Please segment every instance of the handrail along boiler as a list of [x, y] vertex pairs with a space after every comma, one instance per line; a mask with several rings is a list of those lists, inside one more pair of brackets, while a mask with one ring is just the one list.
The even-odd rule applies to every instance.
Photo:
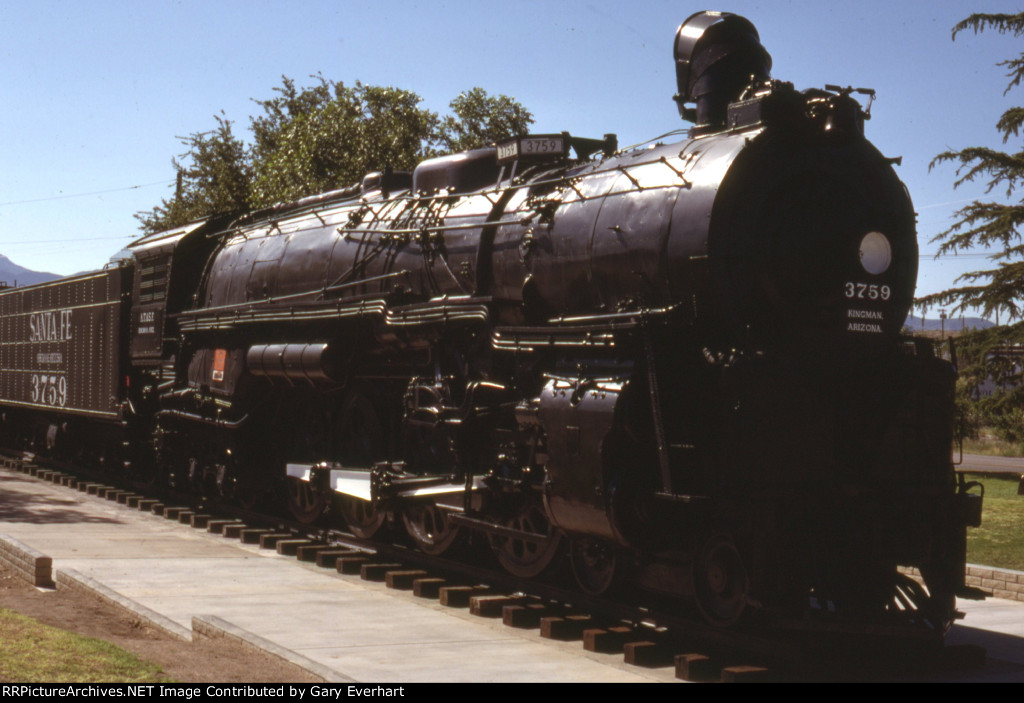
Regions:
[[[102, 274], [121, 312], [98, 322], [129, 330], [120, 343], [78, 352], [116, 357], [103, 406], [130, 448], [120, 456], [137, 474], [248, 503], [284, 489], [294, 516], [306, 522], [341, 520], [361, 538], [398, 528], [427, 553], [444, 554], [472, 538], [514, 575], [536, 577], [567, 555], [580, 587], [595, 595], [623, 585], [690, 598], [709, 621], [726, 626], [755, 611], [846, 622], [888, 623], [942, 633], [956, 615], [953, 596], [964, 588], [965, 526], [977, 521], [981, 501], [956, 483], [950, 460], [953, 371], [925, 342], [899, 335], [916, 285], [915, 212], [891, 164], [862, 135], [866, 112], [848, 89], [798, 90], [770, 77], [771, 60], [751, 22], [733, 14], [694, 14], [677, 31], [675, 47], [680, 115], [695, 123], [687, 140], [619, 151], [613, 134], [597, 141], [563, 134], [524, 135], [491, 147], [424, 161], [413, 172], [371, 173], [359, 186], [245, 214], [219, 216], [137, 241], [130, 266]], [[48, 370], [32, 402], [50, 445], [59, 449], [86, 419], [69, 405], [81, 381], [60, 370], [63, 303], [54, 302], [56, 331], [9, 331]], [[5, 428], [31, 435], [12, 375], [4, 371]], [[33, 288], [0, 293], [5, 326], [21, 319]], [[69, 317], [69, 335], [100, 334]], [[897, 568], [917, 567], [920, 584]]]

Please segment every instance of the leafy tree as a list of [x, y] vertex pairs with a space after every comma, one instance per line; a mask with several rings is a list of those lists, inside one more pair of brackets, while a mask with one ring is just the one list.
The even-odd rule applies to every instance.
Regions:
[[217, 116], [218, 129], [181, 139], [188, 151], [172, 161], [179, 177], [175, 195], [151, 211], [137, 214], [144, 231], [153, 232], [185, 223], [213, 213], [268, 205], [338, 188], [358, 182], [366, 173], [386, 168], [411, 169], [419, 160], [437, 154], [439, 150], [454, 151], [477, 147], [527, 131], [533, 120], [531, 113], [511, 97], [501, 95], [492, 97], [479, 87], [461, 94], [449, 104], [454, 114], [441, 118], [435, 113], [420, 107], [421, 98], [413, 92], [395, 88], [333, 82], [318, 74], [313, 85], [300, 89], [286, 76], [271, 99], [254, 101], [263, 111], [249, 121], [254, 143], [247, 145], [232, 135], [230, 120]]
[[272, 88], [279, 95], [268, 100], [252, 100], [263, 109], [264, 114], [251, 118], [249, 127], [253, 133], [255, 156], [259, 158], [276, 150], [279, 144], [279, 136], [289, 122], [301, 116], [310, 114], [323, 109], [332, 100], [334, 85], [319, 74], [316, 77], [318, 84], [300, 90], [296, 88], [294, 80], [286, 76], [282, 77], [282, 86]]
[[[368, 86], [358, 82], [352, 87], [321, 80], [322, 84], [298, 94], [286, 102], [288, 120], [277, 113], [280, 103], [263, 106], [270, 111], [270, 118], [254, 120], [254, 132], [257, 136], [253, 204], [259, 206], [329, 190], [359, 181], [365, 173], [389, 166], [396, 169], [410, 169], [426, 154], [435, 138], [437, 114], [418, 107], [421, 98], [414, 93], [396, 88]], [[330, 100], [324, 100], [326, 88], [334, 95]]]
[[251, 168], [247, 146], [232, 133], [232, 122], [223, 116], [215, 116], [218, 127], [210, 132], [195, 133], [181, 140], [188, 150], [172, 162], [176, 171], [176, 194], [151, 211], [135, 214], [145, 232], [155, 232], [177, 226], [213, 213], [247, 209], [249, 205], [251, 186]]
[[1024, 337], [1024, 322], [1013, 326], [1001, 326], [967, 332], [956, 337], [956, 352], [958, 364], [957, 403], [968, 436], [977, 437], [980, 428], [989, 428], [1006, 441], [1024, 444], [1024, 386], [1022, 375], [1022, 360], [1019, 347], [1013, 342]]
[[455, 116], [447, 116], [440, 123], [439, 137], [444, 149], [450, 153], [482, 147], [509, 137], [526, 133], [533, 120], [532, 114], [511, 97], [504, 95], [491, 97], [481, 88], [477, 87], [461, 94], [449, 104]]
[[[1020, 318], [1024, 299], [1024, 244], [1019, 230], [1024, 221], [1024, 199], [1009, 204], [976, 200], [957, 212], [958, 221], [933, 239], [939, 243], [938, 256], [980, 247], [997, 249], [990, 258], [995, 264], [994, 268], [964, 274], [957, 281], [960, 286], [920, 299], [919, 305], [953, 305], [953, 311], [979, 307], [986, 316], [1003, 311], [1011, 318]], [[987, 192], [1004, 190], [1009, 199], [1024, 182], [1024, 151], [1006, 152], [986, 147], [969, 147], [955, 151], [946, 151], [935, 157], [931, 166], [946, 162], [958, 164], [956, 186], [980, 179], [987, 181]], [[954, 41], [958, 33], [969, 30], [979, 33], [987, 29], [1020, 37], [1024, 32], [1024, 13], [1018, 14], [973, 14], [955, 26], [952, 32]], [[1018, 138], [1024, 122], [1024, 107], [1012, 107], [1003, 113], [996, 126], [1005, 144]], [[1009, 82], [1004, 95], [1019, 85], [1024, 78], [1024, 53], [1017, 57], [997, 64], [1006, 68]]]

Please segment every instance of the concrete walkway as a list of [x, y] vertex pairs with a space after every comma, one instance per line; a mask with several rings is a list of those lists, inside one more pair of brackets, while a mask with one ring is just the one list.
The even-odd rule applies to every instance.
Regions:
[[562, 643], [540, 638], [535, 631], [523, 631], [375, 584], [317, 567], [145, 513], [0, 468], [0, 532], [53, 560], [54, 572], [72, 571], [142, 607], [170, 620], [187, 638], [196, 618], [246, 631], [255, 641], [293, 652], [313, 664], [307, 667], [331, 680], [373, 682], [642, 682], [675, 680], [671, 668], [649, 670], [625, 665], [622, 656], [586, 653], [580, 643]]
[[[519, 630], [398, 591], [304, 563], [73, 490], [0, 468], [0, 536], [0, 553], [10, 544], [51, 557], [60, 584], [81, 585], [110, 594], [166, 630], [190, 639], [194, 626], [235, 634], [305, 667], [331, 681], [392, 682], [675, 682], [672, 668], [648, 669], [625, 666], [622, 656], [586, 653], [579, 642], [563, 643], [540, 638], [535, 631]], [[947, 640], [951, 644], [975, 644], [988, 650], [988, 664], [980, 670], [914, 678], [922, 680], [1024, 681], [1024, 603], [989, 598], [983, 603], [960, 601], [957, 606], [968, 613], [966, 619], [955, 625]]]

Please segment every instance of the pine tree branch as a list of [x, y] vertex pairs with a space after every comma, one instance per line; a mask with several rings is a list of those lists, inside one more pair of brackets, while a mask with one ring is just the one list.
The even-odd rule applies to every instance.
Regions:
[[968, 147], [958, 151], [946, 151], [936, 156], [930, 164], [930, 169], [943, 162], [959, 162], [956, 172], [958, 177], [954, 183], [955, 187], [975, 180], [980, 176], [987, 177], [986, 191], [990, 191], [998, 185], [1004, 184], [1007, 188], [1007, 196], [1018, 186], [1018, 181], [1024, 180], [1024, 153], [1009, 154], [985, 147]]
[[954, 41], [958, 33], [971, 29], [976, 35], [987, 29], [994, 29], [1000, 33], [1011, 33], [1015, 36], [1021, 36], [1024, 32], [1024, 13], [1015, 14], [995, 13], [975, 13], [955, 25], [952, 31]]
[[1024, 77], [1024, 55], [1015, 59], [1004, 61], [997, 64], [1008, 69], [1006, 75], [1010, 80], [1004, 92], [1004, 95], [1008, 94], [1011, 89], [1019, 85]]
[[992, 255], [998, 258], [1014, 253], [1014, 249], [1021, 241], [1019, 230], [1024, 224], [1024, 205], [1011, 205], [974, 201], [958, 211], [956, 215], [960, 218], [951, 228], [935, 236], [930, 242], [941, 242], [937, 255], [951, 254], [979, 247], [987, 247], [999, 246], [1006, 251]]
[[[976, 13], [957, 24], [952, 31], [952, 37], [955, 42], [958, 33], [971, 29], [976, 35], [988, 29], [993, 29], [999, 33], [1020, 36], [1024, 33], [1024, 13], [1014, 14], [997, 13], [993, 14]], [[1007, 76], [1010, 80], [1004, 92], [1005, 95], [1024, 80], [1024, 53], [1018, 58], [1001, 62], [997, 65], [1007, 68]]]
[[1019, 136], [1020, 129], [1024, 123], [1024, 107], [1013, 107], [1005, 111], [997, 123], [997, 128], [1003, 135], [1003, 142], [1006, 143], [1011, 136]]

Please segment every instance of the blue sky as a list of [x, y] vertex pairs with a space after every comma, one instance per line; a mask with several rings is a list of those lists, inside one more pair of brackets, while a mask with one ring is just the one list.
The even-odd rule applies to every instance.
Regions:
[[922, 253], [919, 295], [947, 288], [958, 273], [986, 265], [982, 254], [933, 261], [928, 240], [949, 225], [953, 210], [985, 192], [981, 185], [952, 190], [953, 168], [927, 169], [933, 156], [944, 149], [975, 145], [1002, 146], [994, 125], [1002, 111], [1024, 96], [1003, 96], [1006, 80], [997, 62], [1021, 54], [1024, 40], [990, 33], [949, 38], [952, 25], [973, 11], [1020, 12], [1020, 4], [862, 0], [857, 3], [737, 0], [718, 6], [656, 0], [543, 2], [527, 0], [445, 2], [312, 0], [81, 2], [0, 0], [0, 99], [0, 252], [29, 268], [65, 274], [102, 266], [108, 257], [139, 234], [133, 213], [151, 208], [169, 194], [174, 175], [170, 159], [183, 151], [177, 137], [214, 127], [213, 115], [223, 111], [244, 137], [254, 98], [268, 98], [284, 74], [304, 83], [317, 71], [334, 80], [396, 86], [416, 91], [429, 109], [443, 111], [458, 92], [475, 86], [514, 96], [536, 114], [536, 132], [567, 131], [587, 137], [614, 131], [625, 146], [684, 126], [675, 111], [672, 42], [677, 25], [693, 12], [714, 8], [743, 14], [754, 23], [774, 61], [773, 76], [804, 88], [836, 84], [873, 88], [878, 92], [867, 134], [886, 156], [904, 156], [898, 172], [909, 187], [918, 211]]

